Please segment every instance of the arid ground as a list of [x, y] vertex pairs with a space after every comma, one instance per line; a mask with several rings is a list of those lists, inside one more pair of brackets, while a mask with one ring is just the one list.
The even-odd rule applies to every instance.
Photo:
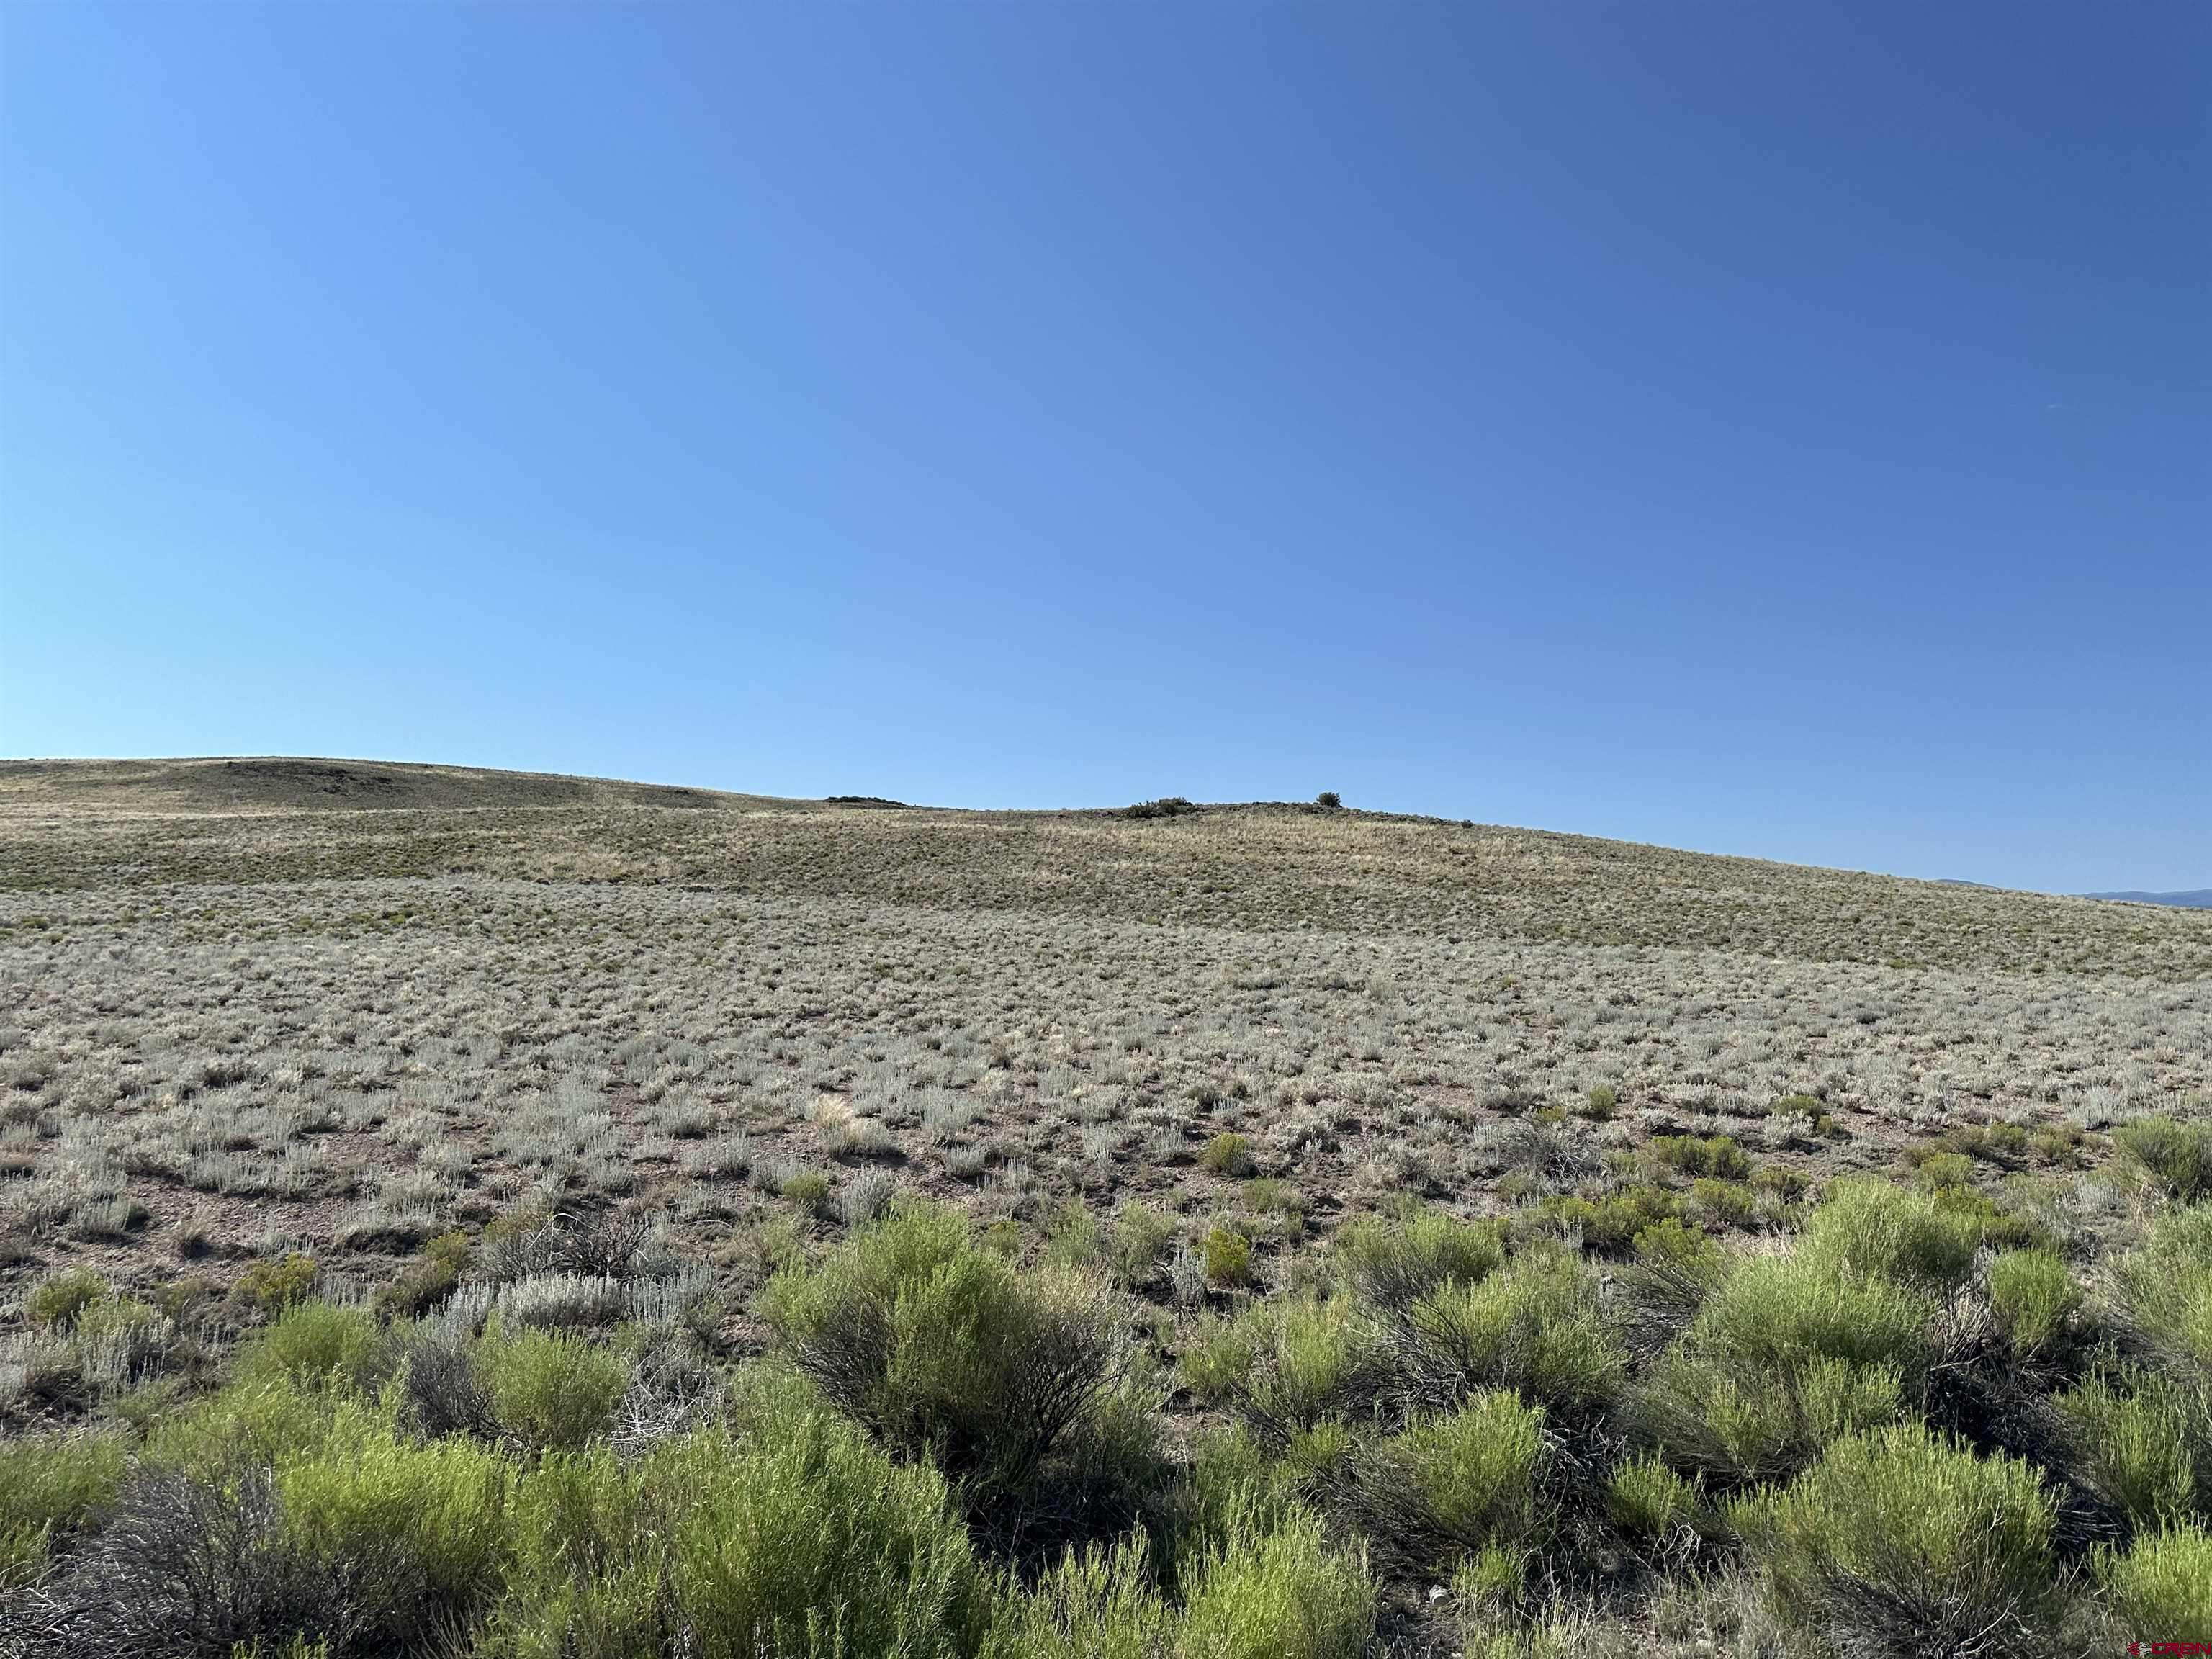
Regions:
[[[1284, 804], [1009, 814], [779, 799], [355, 761], [0, 763], [0, 1422], [21, 1441], [114, 1433], [135, 1446], [225, 1381], [237, 1348], [290, 1304], [279, 1283], [389, 1322], [530, 1282], [473, 1271], [505, 1227], [639, 1221], [669, 1264], [649, 1279], [718, 1366], [807, 1358], [805, 1323], [764, 1297], [772, 1273], [802, 1274], [916, 1195], [953, 1208], [1017, 1274], [1080, 1269], [1126, 1307], [1169, 1445], [1232, 1431], [1277, 1447], [1317, 1427], [1265, 1409], [1257, 1361], [1224, 1335], [1279, 1305], [1330, 1306], [1360, 1229], [1443, 1216], [1513, 1248], [1564, 1248], [1611, 1299], [1629, 1295], [1648, 1230], [1711, 1240], [1726, 1261], [1794, 1258], [1817, 1206], [1859, 1176], [1978, 1218], [1978, 1262], [1937, 1288], [1954, 1299], [2008, 1249], [2054, 1255], [2081, 1288], [2050, 1399], [2147, 1364], [2110, 1275], [2194, 1189], [2112, 1132], [2148, 1119], [2185, 1138], [2212, 1116], [2212, 914], [2023, 894], [1687, 854], [1535, 831]], [[1330, 1550], [1366, 1550], [1381, 1600], [1363, 1638], [1405, 1653], [1573, 1639], [1751, 1654], [1823, 1638], [1790, 1552], [1661, 1520], [1658, 1545], [1499, 1599], [1468, 1578], [1509, 1536], [1451, 1551], [1399, 1547], [1357, 1479], [1313, 1480]], [[2083, 1587], [2071, 1610], [2022, 1615], [2036, 1639], [2091, 1650], [2098, 1558], [2150, 1525], [2063, 1453], [2049, 1453], [2057, 1566]], [[1815, 1455], [1731, 1471], [1689, 1455], [1627, 1411], [1574, 1455], [1656, 1458], [1711, 1504]], [[119, 1337], [41, 1314], [39, 1289], [89, 1272], [106, 1303], [148, 1311]], [[19, 1578], [49, 1598], [98, 1536], [97, 1519], [47, 1524]], [[2029, 1449], [1939, 1413], [1905, 1366], [1908, 1420], [1959, 1432], [1989, 1456]], [[1650, 1343], [1621, 1334], [1627, 1401], [1687, 1312]], [[1373, 1391], [1319, 1422], [1411, 1421]], [[2202, 1524], [2209, 1462], [2162, 1521]], [[976, 1547], [1033, 1573], [1036, 1561], [983, 1529]], [[1198, 1651], [1189, 1632], [1130, 1652]]]

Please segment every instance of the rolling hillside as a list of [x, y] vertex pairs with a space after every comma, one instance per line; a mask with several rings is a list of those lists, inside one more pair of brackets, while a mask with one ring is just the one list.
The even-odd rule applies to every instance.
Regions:
[[[2142, 1569], [2191, 1583], [2197, 1534], [2152, 1534], [2148, 1517], [2194, 1513], [2212, 1261], [2196, 1262], [2212, 1146], [2212, 915], [1740, 860], [1546, 832], [1279, 804], [1012, 814], [780, 799], [655, 786], [344, 760], [210, 760], [0, 764], [0, 1656], [203, 1650], [188, 1573], [225, 1587], [237, 1641], [314, 1634], [331, 1655], [408, 1651], [463, 1631], [476, 1656], [563, 1651], [575, 1620], [639, 1595], [637, 1655], [695, 1650], [837, 1601], [888, 1650], [908, 1620], [945, 1654], [1424, 1659], [1536, 1650], [1780, 1659], [1789, 1632], [1913, 1629], [1966, 1614], [2044, 1653], [2085, 1653], [2174, 1604], [2092, 1588], [2100, 1546], [2138, 1537]], [[1902, 1538], [2008, 1456], [2035, 1464], [2003, 1585], [1886, 1588], [1903, 1601], [1790, 1602], [1772, 1575], [1843, 1559], [1835, 1517], [1875, 1513], [1867, 1456], [1911, 1495], [1883, 1524]], [[765, 1516], [836, 1551], [701, 1552]], [[1796, 1534], [1759, 1529], [1759, 1494], [1796, 1480]], [[2127, 1473], [2148, 1436], [2166, 1484], [2140, 1500]], [[1053, 1577], [1067, 1547], [1113, 1549]]]
[[2194, 976], [2212, 974], [2212, 923], [2086, 901], [1715, 856], [1566, 835], [1278, 804], [1216, 805], [1188, 817], [1133, 821], [1116, 811], [981, 812], [794, 801], [649, 785], [364, 761], [0, 762], [0, 884], [26, 891], [97, 888], [115, 882], [235, 883], [473, 875], [663, 884], [1271, 931], [1300, 929], [1749, 951], [1800, 960]]

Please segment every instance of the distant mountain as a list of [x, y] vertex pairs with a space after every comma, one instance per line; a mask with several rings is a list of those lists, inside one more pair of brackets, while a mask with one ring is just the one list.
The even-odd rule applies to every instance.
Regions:
[[2126, 891], [2101, 892], [2085, 895], [2092, 898], [2184, 908], [2212, 908], [2212, 888], [2183, 891], [2164, 892]]

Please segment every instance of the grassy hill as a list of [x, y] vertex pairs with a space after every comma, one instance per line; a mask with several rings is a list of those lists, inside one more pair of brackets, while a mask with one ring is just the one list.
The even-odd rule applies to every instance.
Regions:
[[[2212, 1489], [2212, 915], [1810, 869], [1534, 831], [1273, 803], [1171, 814], [930, 811], [363, 761], [0, 763], [0, 1623], [27, 1653], [186, 1640], [138, 1556], [275, 1586], [222, 1644], [309, 1632], [336, 1653], [399, 1651], [452, 1627], [479, 1654], [564, 1651], [559, 1618], [633, 1632], [605, 1652], [806, 1650], [805, 1608], [844, 1601], [869, 1652], [1218, 1654], [1600, 1650], [1769, 1654], [1844, 1632], [1856, 1654], [1954, 1614], [2039, 1651], [2086, 1651], [2157, 1601], [2158, 1524], [2201, 1524]], [[1903, 1601], [1858, 1585], [1880, 1553], [1820, 1516], [1863, 1513], [2024, 1540], [2004, 1572]], [[740, 1513], [843, 1541], [834, 1559], [684, 1555]], [[380, 1535], [349, 1469], [374, 1467], [454, 1532]], [[555, 1537], [550, 1516], [637, 1513], [663, 1516], [647, 1536]], [[928, 1574], [866, 1577], [924, 1539]], [[2039, 1470], [2043, 1497], [2002, 1486], [2004, 1455]], [[1121, 1551], [1042, 1581], [1072, 1545]], [[893, 1640], [927, 1602], [932, 1644]], [[617, 1445], [587, 1470], [548, 1454]]]
[[696, 789], [558, 775], [400, 763], [270, 757], [214, 757], [153, 760], [0, 760], [0, 801], [21, 806], [116, 811], [235, 812], [331, 810], [383, 811], [609, 806], [714, 807], [750, 799]]
[[839, 805], [532, 775], [335, 761], [0, 762], [0, 883], [18, 890], [73, 890], [125, 882], [212, 884], [454, 876], [653, 884], [1266, 931], [1316, 928], [1393, 935], [1464, 934], [1540, 942], [1725, 948], [1802, 960], [2202, 977], [2212, 974], [2212, 922], [2058, 897], [1729, 858], [1559, 834], [1279, 804], [1220, 805], [1170, 818], [1133, 819], [1118, 811], [981, 812]]
[[2100, 900], [2191, 908], [2212, 908], [2212, 888], [2188, 890], [2161, 892], [2127, 891], [2096, 893], [2087, 896]]

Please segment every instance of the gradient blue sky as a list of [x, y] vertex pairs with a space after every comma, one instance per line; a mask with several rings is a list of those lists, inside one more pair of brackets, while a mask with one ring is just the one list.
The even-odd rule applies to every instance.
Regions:
[[1010, 806], [1307, 796], [1800, 860], [2058, 889], [2212, 883], [2212, 12], [2201, 4], [1081, 3], [0, 6], [0, 753], [325, 753], [515, 766], [757, 789]]

